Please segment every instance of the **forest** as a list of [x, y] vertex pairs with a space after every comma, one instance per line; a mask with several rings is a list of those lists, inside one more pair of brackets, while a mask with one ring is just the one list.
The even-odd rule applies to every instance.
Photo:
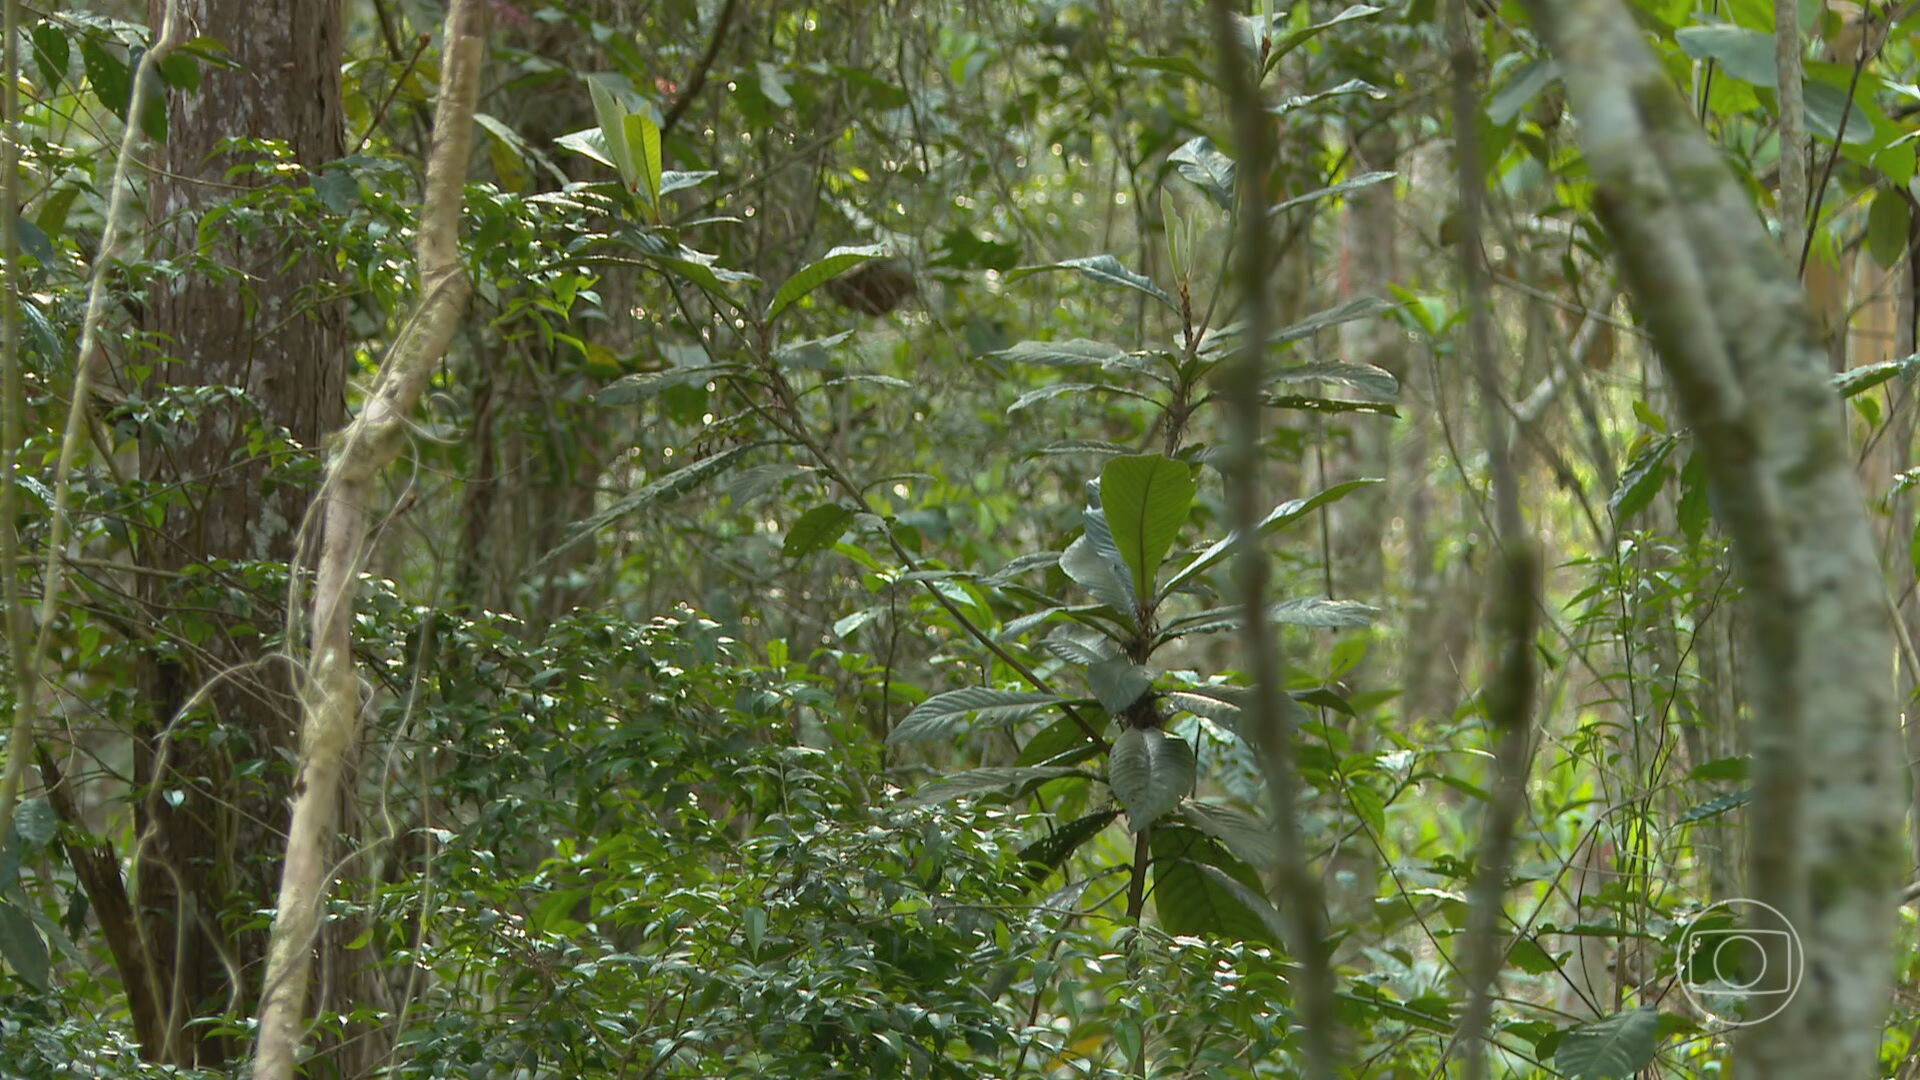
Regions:
[[0, 1079], [207, 1080], [1522, 1078], [1920, 1078], [1920, 640], [1920, 3], [1888, 0], [0, 0]]

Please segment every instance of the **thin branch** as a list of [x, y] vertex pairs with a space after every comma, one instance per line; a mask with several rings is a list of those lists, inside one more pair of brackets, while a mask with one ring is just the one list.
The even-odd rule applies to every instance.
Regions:
[[1273, 118], [1266, 110], [1258, 80], [1271, 28], [1260, 26], [1261, 55], [1256, 58], [1242, 44], [1233, 0], [1211, 0], [1209, 10], [1238, 151], [1237, 258], [1238, 292], [1245, 328], [1239, 352], [1222, 370], [1220, 392], [1227, 402], [1229, 431], [1223, 467], [1235, 543], [1234, 560], [1244, 618], [1241, 640], [1252, 685], [1243, 727], [1259, 740], [1280, 847], [1279, 885], [1289, 933], [1288, 950], [1300, 967], [1293, 991], [1305, 1043], [1306, 1075], [1322, 1080], [1338, 1076], [1337, 1046], [1340, 1024], [1328, 949], [1321, 886], [1309, 864], [1297, 809], [1302, 785], [1295, 762], [1295, 725], [1283, 694], [1284, 670], [1279, 637], [1269, 619], [1265, 597], [1271, 563], [1257, 539], [1265, 507], [1259, 477], [1263, 369], [1275, 305], [1269, 291], [1276, 251], [1267, 204], [1270, 176], [1276, 156]]
[[717, 18], [715, 28], [705, 51], [662, 119], [660, 126], [661, 136], [669, 133], [686, 112], [703, 86], [729, 32], [738, 0], [727, 0]]

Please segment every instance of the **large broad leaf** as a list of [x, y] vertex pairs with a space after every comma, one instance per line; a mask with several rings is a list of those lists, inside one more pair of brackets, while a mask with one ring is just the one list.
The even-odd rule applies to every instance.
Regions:
[[1152, 686], [1152, 674], [1147, 670], [1122, 656], [1109, 659], [1098, 659], [1086, 668], [1086, 676], [1088, 683], [1102, 707], [1111, 715], [1118, 715], [1138, 701]]
[[967, 796], [999, 792], [1036, 782], [1071, 776], [1092, 778], [1089, 774], [1067, 767], [998, 767], [968, 770], [924, 786], [902, 801], [902, 806], [918, 806], [931, 805]]
[[822, 550], [837, 541], [854, 519], [855, 513], [852, 509], [836, 504], [827, 504], [809, 509], [791, 527], [783, 544], [783, 554], [790, 558], [798, 559]]
[[[1241, 898], [1248, 895], [1258, 897], [1258, 877], [1210, 838], [1190, 828], [1168, 824], [1154, 830], [1150, 843], [1153, 861], [1155, 911], [1162, 929], [1170, 934], [1214, 937], [1278, 945], [1282, 939], [1271, 919], [1272, 906], [1262, 900], [1257, 908]], [[1221, 879], [1237, 883], [1244, 892], [1228, 889]]]
[[[633, 150], [627, 139], [626, 109], [616, 96], [607, 76], [597, 75], [587, 78], [592, 104], [601, 135], [600, 147], [606, 153], [603, 159], [613, 165], [630, 191], [634, 189], [639, 177]], [[583, 145], [567, 144], [572, 148], [587, 153]]]
[[1400, 395], [1400, 386], [1396, 377], [1386, 370], [1371, 365], [1339, 362], [1315, 362], [1286, 367], [1275, 372], [1269, 377], [1271, 381], [1284, 383], [1319, 382], [1330, 382], [1351, 387], [1377, 400], [1390, 402], [1397, 401]]
[[1257, 817], [1232, 807], [1195, 800], [1186, 800], [1179, 807], [1180, 816], [1186, 822], [1224, 845], [1233, 855], [1251, 866], [1264, 869], [1275, 867], [1279, 860], [1278, 837], [1274, 828]]
[[1191, 748], [1184, 740], [1155, 729], [1127, 728], [1113, 743], [1109, 757], [1109, 783], [1116, 797], [1127, 810], [1131, 831], [1138, 832], [1174, 808], [1192, 787], [1195, 777], [1195, 760]]
[[[1318, 598], [1300, 598], [1273, 603], [1267, 609], [1267, 620], [1280, 624], [1333, 629], [1358, 628], [1370, 625], [1379, 609], [1361, 602]], [[1244, 608], [1238, 605], [1213, 609], [1169, 621], [1159, 636], [1161, 642], [1191, 635], [1235, 631], [1244, 626]]]
[[1160, 565], [1189, 514], [1197, 490], [1188, 464], [1155, 454], [1112, 458], [1102, 470], [1100, 487], [1102, 506], [1113, 540], [1130, 573], [1135, 597], [1152, 597]]
[[[1337, 501], [1363, 487], [1383, 483], [1379, 478], [1366, 478], [1342, 483], [1305, 498], [1291, 500], [1277, 507], [1261, 521], [1258, 532], [1263, 533], [1284, 527], [1314, 510]], [[1229, 554], [1234, 537], [1230, 536], [1207, 547], [1168, 581], [1165, 589], [1169, 592], [1196, 575], [1207, 570]]]
[[1124, 566], [1101, 555], [1088, 537], [1082, 536], [1074, 541], [1060, 557], [1059, 564], [1065, 574], [1088, 591], [1096, 601], [1110, 609], [1130, 626], [1134, 625], [1134, 600]]
[[614, 505], [575, 526], [559, 544], [540, 559], [535, 568], [543, 566], [565, 551], [626, 515], [656, 504], [671, 501], [705, 480], [723, 471], [744, 455], [758, 448], [762, 444], [752, 443], [728, 448], [669, 473], [619, 499]]
[[1021, 749], [1016, 764], [1023, 766], [1067, 766], [1089, 758], [1101, 749], [1090, 739], [1085, 728], [1071, 717], [1063, 717], [1034, 734]]
[[889, 744], [944, 738], [952, 734], [969, 715], [991, 722], [1010, 721], [1023, 719], [1046, 707], [1066, 700], [1056, 695], [1041, 692], [1003, 690], [983, 687], [970, 687], [941, 694], [927, 700], [909, 712], [887, 738]]
[[765, 318], [771, 321], [793, 303], [843, 273], [873, 259], [884, 257], [888, 251], [884, 244], [861, 246], [843, 246], [832, 249], [822, 259], [803, 268], [781, 285], [769, 305]]
[[1103, 366], [1115, 359], [1127, 355], [1124, 351], [1115, 346], [1085, 339], [1072, 339], [1057, 341], [1023, 341], [1003, 350], [989, 355], [1015, 362], [1053, 366]]
[[48, 989], [50, 965], [48, 952], [45, 943], [28, 915], [9, 901], [0, 898], [0, 956], [21, 980], [35, 990], [44, 992]]
[[1659, 1013], [1650, 1006], [1615, 1014], [1568, 1030], [1561, 1039], [1554, 1057], [1554, 1067], [1571, 1080], [1625, 1080], [1636, 1075], [1653, 1061], [1657, 1047]]
[[1178, 304], [1169, 294], [1150, 279], [1128, 269], [1111, 254], [1072, 259], [1044, 265], [1019, 268], [1005, 275], [1008, 282], [1039, 272], [1054, 270], [1076, 270], [1085, 276], [1101, 283], [1128, 288], [1152, 296], [1177, 312]]
[[1169, 155], [1168, 161], [1175, 165], [1183, 176], [1204, 191], [1222, 208], [1231, 209], [1235, 195], [1236, 165], [1234, 161], [1215, 147], [1206, 136], [1198, 136], [1188, 141]]

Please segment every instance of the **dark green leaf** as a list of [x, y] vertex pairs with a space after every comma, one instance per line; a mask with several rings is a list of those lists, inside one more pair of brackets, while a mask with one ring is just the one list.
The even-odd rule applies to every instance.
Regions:
[[947, 738], [957, 730], [969, 715], [988, 722], [1008, 722], [1022, 719], [1066, 699], [1053, 694], [1030, 691], [1003, 690], [984, 687], [969, 687], [936, 695], [909, 712], [887, 738], [889, 744]]
[[1077, 849], [1107, 827], [1120, 814], [1120, 810], [1109, 808], [1093, 812], [1068, 823], [1030, 844], [1019, 852], [1019, 860], [1030, 865], [1029, 874], [1036, 882], [1044, 880], [1051, 872], [1058, 870]]
[[1166, 933], [1276, 944], [1280, 941], [1262, 915], [1221, 883], [1221, 877], [1207, 874], [1203, 868], [1211, 868], [1258, 896], [1258, 879], [1250, 869], [1227, 853], [1214, 840], [1190, 828], [1167, 824], [1153, 830], [1150, 843], [1153, 860], [1153, 898], [1158, 921]]
[[1684, 812], [1677, 820], [1677, 824], [1685, 825], [1719, 816], [1745, 805], [1751, 801], [1753, 794], [1752, 789], [1746, 788], [1725, 794], [1696, 805]]
[[1319, 362], [1292, 366], [1278, 370], [1270, 376], [1271, 381], [1288, 383], [1311, 382], [1332, 382], [1351, 387], [1373, 398], [1383, 401], [1397, 401], [1400, 393], [1399, 381], [1389, 372], [1371, 365], [1336, 362]]
[[1664, 484], [1670, 474], [1668, 459], [1677, 443], [1675, 436], [1662, 436], [1649, 442], [1632, 460], [1623, 474], [1618, 488], [1610, 499], [1609, 504], [1616, 522], [1624, 523], [1648, 506]]
[[1118, 715], [1132, 705], [1152, 687], [1152, 676], [1146, 669], [1122, 657], [1096, 661], [1086, 668], [1087, 681], [1101, 705], [1110, 715]]
[[58, 88], [59, 84], [65, 80], [71, 54], [67, 37], [60, 27], [50, 22], [43, 22], [34, 26], [30, 32], [35, 62], [43, 81], [43, 89], [50, 91]]
[[1152, 296], [1177, 312], [1178, 305], [1169, 294], [1148, 278], [1127, 269], [1111, 253], [1096, 256], [1066, 260], [1050, 264], [1019, 268], [1007, 273], [1005, 280], [1010, 282], [1035, 273], [1053, 270], [1075, 270], [1094, 281], [1127, 288]]
[[783, 545], [783, 554], [789, 558], [798, 559], [822, 550], [837, 541], [854, 519], [855, 511], [834, 503], [811, 508], [800, 517], [790, 529]]
[[991, 793], [1067, 776], [1077, 776], [1093, 779], [1090, 775], [1075, 769], [1060, 767], [1003, 767], [968, 770], [924, 786], [900, 802], [904, 806], [922, 806], [940, 803], [967, 796]]
[[23, 982], [36, 991], [45, 992], [49, 986], [50, 961], [45, 943], [28, 915], [8, 900], [0, 897], [0, 956]]
[[131, 72], [127, 64], [109, 51], [104, 44], [90, 37], [81, 41], [82, 59], [89, 83], [101, 102], [121, 120], [125, 121], [131, 93]]
[[[1263, 533], [1285, 527], [1316, 509], [1340, 500], [1360, 488], [1383, 483], [1378, 478], [1366, 478], [1341, 483], [1306, 498], [1292, 500], [1275, 508], [1260, 523], [1259, 532]], [[1229, 554], [1233, 536], [1211, 544], [1167, 581], [1166, 589], [1169, 593], [1192, 577], [1205, 571]]]
[[1109, 783], [1116, 797], [1127, 810], [1131, 832], [1137, 832], [1151, 825], [1179, 802], [1193, 786], [1195, 775], [1195, 760], [1191, 749], [1184, 740], [1158, 730], [1129, 727], [1114, 740], [1109, 757]]
[[1881, 187], [1876, 193], [1870, 209], [1867, 225], [1868, 247], [1875, 261], [1883, 268], [1892, 268], [1907, 252], [1911, 216], [1909, 203], [1905, 193], [1888, 187]]
[[1570, 1080], [1627, 1080], [1652, 1063], [1657, 1048], [1658, 1012], [1651, 1007], [1641, 1007], [1570, 1028], [1561, 1039], [1554, 1057], [1554, 1066]]
[[741, 457], [757, 448], [761, 444], [746, 444], [731, 447], [666, 474], [621, 498], [612, 506], [573, 527], [559, 545], [542, 557], [534, 568], [542, 567], [561, 553], [621, 518], [638, 510], [676, 498], [705, 480], [723, 471]]
[[1272, 826], [1252, 815], [1228, 806], [1196, 800], [1185, 800], [1179, 807], [1181, 817], [1189, 824], [1221, 843], [1237, 858], [1253, 867], [1267, 869], [1278, 865], [1279, 853], [1277, 832]]

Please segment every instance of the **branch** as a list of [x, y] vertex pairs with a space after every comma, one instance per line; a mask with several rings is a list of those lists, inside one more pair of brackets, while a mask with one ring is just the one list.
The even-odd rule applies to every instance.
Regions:
[[301, 1042], [313, 947], [329, 885], [328, 838], [337, 814], [348, 757], [360, 734], [359, 685], [352, 650], [353, 587], [366, 554], [376, 477], [401, 451], [412, 412], [451, 342], [467, 303], [470, 284], [458, 260], [457, 233], [485, 44], [485, 0], [451, 0], [444, 29], [442, 74], [422, 204], [416, 259], [421, 293], [417, 306], [382, 365], [365, 406], [346, 429], [331, 460], [316, 509], [322, 524], [322, 544], [312, 600], [311, 648], [303, 691], [301, 747], [287, 847], [262, 996], [253, 1071], [254, 1080], [292, 1080]]
[[705, 51], [664, 116], [660, 125], [660, 133], [664, 137], [685, 113], [703, 86], [728, 34], [737, 4], [737, 0], [727, 0], [717, 18], [715, 28]]

